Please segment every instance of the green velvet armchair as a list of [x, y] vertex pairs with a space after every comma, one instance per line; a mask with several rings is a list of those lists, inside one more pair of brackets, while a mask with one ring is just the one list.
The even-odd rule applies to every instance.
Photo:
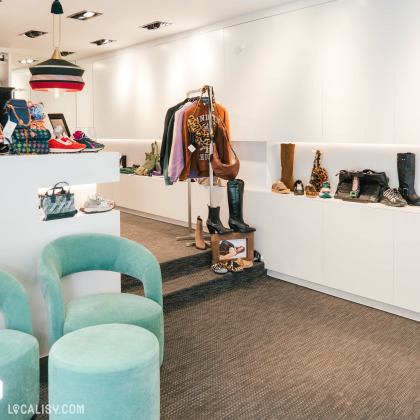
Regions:
[[0, 329], [0, 419], [5, 419], [10, 417], [9, 407], [25, 407], [25, 410], [18, 410], [12, 417], [18, 420], [30, 419], [34, 414], [28, 413], [30, 407], [34, 411], [39, 401], [39, 348], [37, 340], [32, 335], [32, 325], [28, 298], [24, 287], [13, 277], [4, 271], [0, 270], [0, 312], [3, 317], [6, 329]]
[[[107, 234], [97, 234], [93, 233], [66, 236], [53, 241], [44, 248], [38, 262], [38, 275], [41, 288], [46, 303], [47, 311], [49, 342], [50, 347], [64, 335], [82, 328], [95, 325], [117, 323], [137, 325], [146, 329], [155, 334], [159, 342], [161, 364], [163, 359], [163, 312], [162, 283], [160, 266], [153, 254], [142, 245], [121, 237]], [[63, 298], [61, 282], [62, 278], [71, 274], [94, 270], [100, 270], [118, 272], [135, 277], [143, 283], [145, 297], [123, 293], [105, 293], [81, 297], [65, 304]]]

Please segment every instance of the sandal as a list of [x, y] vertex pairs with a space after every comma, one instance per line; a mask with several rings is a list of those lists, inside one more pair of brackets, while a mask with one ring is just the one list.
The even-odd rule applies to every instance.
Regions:
[[281, 181], [277, 181], [272, 184], [271, 191], [277, 193], [282, 194], [286, 194], [290, 193], [290, 189], [287, 188], [285, 184]]
[[297, 180], [294, 184], [294, 195], [304, 195], [305, 193], [303, 184], [301, 180]]
[[224, 263], [218, 262], [220, 263], [213, 264], [211, 267], [213, 271], [217, 274], [225, 274], [229, 271], [228, 270], [226, 267], [226, 263]]
[[253, 266], [253, 261], [249, 261], [242, 258], [238, 258], [236, 261], [237, 265], [238, 264], [245, 269], [250, 268]]
[[237, 263], [238, 262], [233, 261], [229, 261], [226, 266], [227, 270], [234, 273], [238, 272], [242, 272], [244, 268]]
[[318, 196], [318, 194], [314, 186], [310, 184], [306, 186], [305, 189], [306, 196], [310, 198], [314, 198]]

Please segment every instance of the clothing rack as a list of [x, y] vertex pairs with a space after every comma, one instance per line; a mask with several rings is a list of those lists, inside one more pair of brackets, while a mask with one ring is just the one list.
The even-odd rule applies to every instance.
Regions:
[[[213, 111], [214, 106], [213, 101], [213, 87], [208, 84], [207, 89], [209, 108], [209, 125], [210, 135], [209, 158], [209, 164], [210, 186], [210, 206], [213, 207], [213, 172], [211, 164], [211, 158], [213, 150]], [[191, 233], [190, 235], [182, 237], [176, 237], [177, 241], [196, 239], [192, 233], [192, 213], [191, 208], [192, 204], [191, 195], [191, 179], [188, 179], [188, 227]], [[186, 92], [187, 97], [194, 94], [202, 93], [203, 88], [191, 90]], [[204, 239], [210, 239], [209, 235], [204, 235]], [[187, 243], [187, 246], [194, 246], [194, 242], [192, 243]], [[208, 242], [207, 244], [209, 247], [210, 245]]]

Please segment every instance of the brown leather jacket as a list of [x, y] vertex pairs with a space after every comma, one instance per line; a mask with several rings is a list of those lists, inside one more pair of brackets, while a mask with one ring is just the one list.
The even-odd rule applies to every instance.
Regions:
[[[186, 180], [192, 168], [198, 177], [209, 177], [209, 146], [201, 146], [195, 143], [196, 150], [192, 153], [188, 148], [190, 144], [190, 134], [188, 130], [187, 121], [190, 115], [193, 115], [205, 131], [209, 132], [209, 113], [208, 104], [205, 105], [200, 102], [197, 108], [194, 106], [187, 110], [185, 114], [182, 141], [183, 139], [184, 158], [185, 166], [180, 176], [179, 180]], [[222, 163], [227, 164], [232, 164], [231, 150], [228, 141], [227, 134], [230, 138], [230, 130], [227, 110], [217, 103], [214, 107], [214, 113], [216, 117], [217, 126], [215, 130], [215, 135], [214, 140]]]

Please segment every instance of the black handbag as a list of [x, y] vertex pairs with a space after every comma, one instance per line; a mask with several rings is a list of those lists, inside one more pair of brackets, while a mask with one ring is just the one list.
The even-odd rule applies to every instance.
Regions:
[[[361, 171], [341, 170], [339, 174], [339, 181], [334, 198], [349, 201], [354, 201], [368, 203], [374, 203], [379, 201], [383, 191], [388, 188], [388, 178], [384, 172], [378, 172], [367, 169]], [[352, 194], [355, 177], [357, 177], [359, 188], [358, 194]]]

